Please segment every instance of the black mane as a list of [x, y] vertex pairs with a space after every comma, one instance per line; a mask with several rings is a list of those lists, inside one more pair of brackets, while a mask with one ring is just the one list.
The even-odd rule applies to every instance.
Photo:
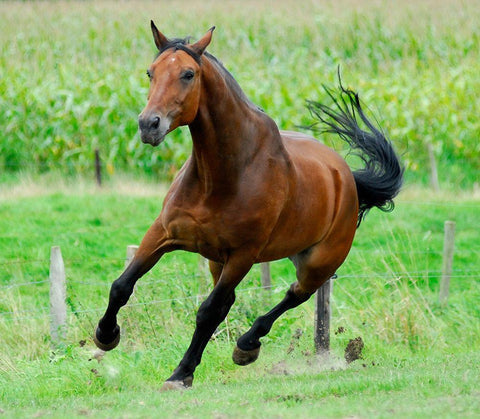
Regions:
[[170, 40], [168, 42], [158, 53], [155, 59], [159, 56], [165, 51], [172, 48], [176, 51], [181, 50], [185, 52], [191, 56], [200, 66], [201, 62], [201, 56], [191, 49], [187, 47], [190, 37], [182, 38], [178, 38]]
[[218, 60], [215, 56], [205, 51], [204, 55], [213, 62], [220, 71], [224, 76], [229, 86], [239, 97], [243, 101], [256, 110], [264, 113], [263, 109], [256, 105], [250, 100], [231, 73], [225, 68], [222, 62]]

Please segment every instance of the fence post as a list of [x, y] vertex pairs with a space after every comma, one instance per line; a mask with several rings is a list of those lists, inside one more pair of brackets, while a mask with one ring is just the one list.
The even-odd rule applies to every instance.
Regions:
[[95, 168], [96, 182], [99, 187], [100, 187], [102, 183], [101, 166], [101, 162], [99, 153], [99, 149], [95, 149]]
[[438, 173], [436, 161], [432, 144], [428, 142], [427, 147], [427, 149], [429, 158], [430, 166], [430, 182], [431, 186], [434, 191], [434, 192], [438, 192], [440, 188], [439, 186]]
[[128, 267], [128, 266], [134, 257], [137, 251], [139, 246], [137, 245], [128, 245], [127, 248], [126, 253], [125, 268]]
[[443, 259], [442, 275], [441, 279], [440, 288], [439, 299], [440, 303], [444, 306], [447, 304], [449, 293], [450, 277], [451, 277], [453, 262], [454, 247], [455, 229], [455, 222], [451, 221], [445, 221], [444, 228], [444, 236]]
[[260, 264], [261, 272], [261, 284], [264, 289], [266, 289], [270, 290], [271, 288], [271, 280], [270, 265], [267, 261], [266, 263], [262, 263]]
[[58, 246], [51, 247], [50, 266], [50, 272], [49, 276], [50, 284], [50, 299], [51, 337], [52, 341], [56, 346], [64, 340], [66, 332], [66, 321], [67, 317], [66, 298], [66, 288], [65, 269], [60, 247]]
[[209, 278], [210, 273], [209, 266], [209, 260], [203, 257], [202, 255], [198, 254], [198, 269], [199, 275], [200, 275], [205, 278]]
[[333, 280], [336, 276], [334, 276], [325, 282], [317, 291], [315, 297], [315, 333], [314, 337], [315, 349], [317, 353], [328, 353], [330, 345], [330, 319], [331, 315], [330, 302], [330, 298]]

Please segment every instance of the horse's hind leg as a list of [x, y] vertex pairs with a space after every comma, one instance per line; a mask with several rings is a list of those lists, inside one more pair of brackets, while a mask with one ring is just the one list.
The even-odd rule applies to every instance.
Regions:
[[260, 338], [268, 334], [275, 320], [288, 310], [301, 304], [310, 298], [311, 293], [305, 292], [298, 290], [298, 284], [296, 281], [290, 288], [281, 302], [266, 314], [257, 318], [251, 328], [237, 340], [237, 345], [234, 350], [232, 357], [233, 361], [239, 365], [247, 365], [255, 361], [258, 357], [261, 345]]
[[261, 345], [260, 338], [265, 336], [270, 330], [274, 322], [284, 313], [288, 310], [297, 306], [308, 300], [315, 291], [334, 274], [338, 266], [343, 262], [343, 258], [339, 261], [318, 261], [324, 253], [314, 247], [303, 253], [295, 256], [291, 258], [297, 269], [297, 281], [293, 283], [282, 301], [270, 311], [266, 314], [257, 318], [251, 328], [243, 335], [238, 340], [232, 356], [233, 361], [239, 365], [247, 365], [255, 361], [258, 357]]
[[214, 286], [216, 285], [220, 278], [224, 265], [224, 264], [209, 260], [209, 269], [212, 276]]

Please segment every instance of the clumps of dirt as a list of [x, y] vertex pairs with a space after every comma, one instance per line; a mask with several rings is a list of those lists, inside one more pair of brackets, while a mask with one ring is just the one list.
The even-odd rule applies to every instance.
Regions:
[[302, 329], [296, 329], [293, 335], [289, 346], [287, 350], [287, 354], [289, 354], [295, 350], [296, 346], [298, 346], [300, 337], [304, 334], [303, 333]]
[[265, 371], [269, 374], [280, 376], [287, 376], [307, 374], [318, 374], [327, 371], [338, 371], [346, 369], [346, 364], [345, 360], [332, 354], [327, 353], [315, 354], [306, 351], [302, 353], [303, 357], [289, 358], [276, 363]]
[[362, 351], [364, 347], [364, 343], [361, 337], [359, 335], [359, 337], [349, 340], [349, 341], [345, 350], [345, 354], [344, 356], [347, 363], [348, 364], [358, 359], [362, 359]]
[[290, 375], [293, 373], [292, 369], [288, 366], [286, 361], [280, 361], [272, 366], [268, 372], [273, 375]]
[[[293, 359], [289, 358], [273, 364], [267, 372], [273, 375], [282, 375], [287, 376], [292, 375], [318, 373], [329, 370], [333, 371], [346, 369], [349, 364], [358, 359], [363, 359], [362, 352], [364, 345], [363, 339], [360, 336], [354, 339], [350, 339], [345, 349], [344, 359], [336, 356], [333, 353], [327, 352], [319, 354], [313, 354], [309, 351], [300, 351], [304, 358], [302, 359]], [[292, 354], [299, 346], [299, 341], [304, 332], [300, 329], [296, 329], [292, 335], [289, 347], [287, 349], [287, 354]], [[345, 334], [348, 331], [343, 327], [338, 327], [334, 335]], [[366, 363], [361, 365], [367, 367]], [[371, 365], [376, 365], [373, 361]]]

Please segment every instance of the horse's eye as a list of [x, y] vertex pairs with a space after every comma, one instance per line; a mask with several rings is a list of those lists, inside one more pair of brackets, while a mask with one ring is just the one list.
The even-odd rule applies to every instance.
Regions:
[[147, 69], [146, 73], [149, 79], [151, 80], [152, 79], [152, 75], [150, 71], [148, 70]]
[[194, 77], [194, 72], [191, 70], [186, 70], [183, 74], [182, 72], [181, 78], [182, 80], [189, 81], [193, 79]]

